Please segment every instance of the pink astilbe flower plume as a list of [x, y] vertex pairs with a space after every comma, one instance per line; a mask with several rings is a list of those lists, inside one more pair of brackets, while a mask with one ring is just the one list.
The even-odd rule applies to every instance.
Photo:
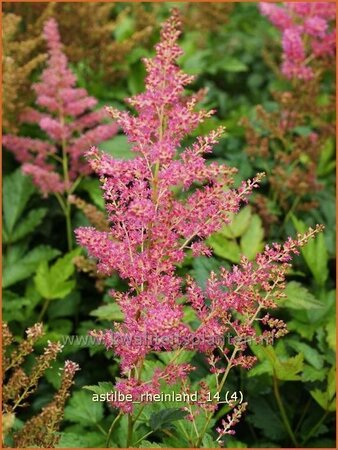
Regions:
[[283, 56], [282, 71], [285, 76], [290, 79], [294, 78], [304, 80], [309, 80], [315, 76], [316, 62], [321, 61], [326, 62], [332, 60], [335, 54], [336, 43], [335, 16], [336, 7], [335, 3], [323, 2], [286, 2], [279, 5], [264, 2], [260, 4], [260, 11], [264, 15], [283, 33], [282, 38]]
[[48, 49], [48, 57], [47, 66], [43, 72], [39, 82], [33, 85], [36, 96], [36, 103], [41, 109], [27, 109], [20, 118], [21, 122], [38, 124], [47, 136], [46, 140], [10, 135], [3, 136], [3, 145], [11, 151], [22, 165], [23, 171], [31, 176], [43, 195], [47, 196], [52, 193], [62, 193], [70, 190], [73, 183], [79, 177], [90, 173], [91, 169], [83, 157], [84, 152], [88, 150], [92, 145], [97, 145], [113, 136], [117, 131], [116, 124], [103, 124], [104, 110], [92, 111], [97, 103], [96, 99], [88, 95], [85, 89], [76, 88], [76, 77], [68, 67], [68, 61], [62, 50], [62, 46], [57, 24], [54, 19], [49, 19], [44, 26], [44, 36]]
[[[161, 383], [181, 382], [184, 390], [192, 367], [182, 366], [177, 359], [184, 350], [207, 354], [211, 372], [218, 376], [227, 375], [231, 367], [239, 365], [250, 369], [255, 359], [244, 354], [247, 346], [242, 339], [232, 345], [231, 355], [223, 339], [225, 333], [231, 332], [234, 337], [257, 337], [256, 325], [263, 310], [273, 308], [282, 294], [286, 272], [292, 254], [320, 229], [310, 230], [307, 235], [288, 240], [284, 245], [275, 244], [269, 247], [252, 262], [243, 258], [240, 266], [228, 272], [223, 268], [218, 276], [212, 273], [203, 291], [190, 276], [179, 276], [176, 269], [187, 253], [211, 255], [204, 240], [230, 221], [230, 213], [236, 213], [253, 189], [257, 187], [262, 175], [245, 182], [237, 189], [233, 188], [234, 169], [215, 162], [208, 164], [204, 157], [220, 139], [225, 129], [221, 127], [198, 139], [189, 147], [181, 148], [182, 139], [213, 113], [195, 109], [198, 96], [185, 96], [184, 88], [193, 78], [183, 73], [177, 65], [177, 59], [182, 53], [177, 44], [180, 25], [179, 15], [175, 11], [169, 20], [164, 23], [154, 59], [145, 59], [147, 72], [145, 92], [127, 100], [137, 115], [111, 108], [109, 112], [126, 134], [136, 157], [128, 161], [117, 160], [93, 147], [87, 154], [91, 167], [100, 176], [110, 227], [109, 231], [100, 231], [93, 228], [80, 228], [76, 230], [78, 243], [87, 249], [89, 254], [98, 260], [98, 269], [108, 275], [115, 271], [130, 285], [127, 292], [110, 291], [122, 311], [124, 319], [112, 329], [90, 333], [120, 358], [122, 377], [115, 386], [118, 391], [131, 392], [139, 398], [143, 392], [159, 392]], [[163, 373], [155, 372], [151, 379], [145, 377], [142, 371], [145, 360], [151, 353], [174, 351], [176, 355]], [[265, 318], [267, 334], [277, 337], [285, 332], [282, 323], [273, 322], [270, 316]], [[199, 325], [195, 328], [186, 322], [184, 313], [187, 306], [192, 307]], [[112, 403], [128, 415], [133, 413], [134, 404]], [[198, 412], [200, 405], [189, 405], [189, 418], [194, 416], [193, 407]], [[215, 410], [215, 407], [204, 408], [206, 415]], [[219, 353], [216, 367], [212, 352]], [[195, 444], [199, 448], [201, 436]]]

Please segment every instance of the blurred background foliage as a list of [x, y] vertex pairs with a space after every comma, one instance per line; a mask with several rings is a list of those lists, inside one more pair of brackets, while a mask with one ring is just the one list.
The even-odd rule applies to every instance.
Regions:
[[[208, 88], [202, 107], [216, 109], [216, 114], [199, 127], [191, 138], [224, 124], [228, 133], [208, 157], [238, 168], [237, 181], [252, 177], [258, 170], [267, 172], [262, 186], [231, 223], [208, 240], [214, 252], [212, 257], [187, 258], [179, 271], [191, 273], [203, 288], [209, 271], [237, 264], [242, 253], [252, 260], [266, 243], [282, 240], [320, 222], [326, 226], [324, 233], [305, 247], [297, 258], [288, 279], [285, 302], [280, 307], [279, 314], [288, 324], [289, 334], [274, 346], [251, 347], [252, 352], [259, 357], [259, 362], [251, 371], [234, 370], [228, 384], [228, 390], [241, 390], [249, 404], [248, 412], [238, 426], [236, 435], [227, 440], [227, 447], [335, 447], [335, 186], [334, 65], [325, 67], [320, 78], [306, 84], [289, 82], [280, 74], [281, 46], [280, 34], [259, 12], [255, 3], [56, 3], [3, 3], [3, 127], [4, 131], [37, 137], [38, 130], [17, 126], [21, 110], [35, 102], [30, 86], [42, 71], [46, 50], [40, 35], [44, 21], [51, 16], [57, 18], [66, 53], [80, 85], [99, 100], [99, 106], [112, 105], [125, 109], [123, 99], [143, 90], [145, 72], [141, 58], [153, 54], [153, 45], [158, 41], [160, 24], [174, 5], [182, 11], [184, 31], [180, 42], [185, 52], [180, 61], [183, 70], [196, 76], [190, 91]], [[97, 275], [95, 264], [78, 251], [67, 255], [63, 219], [53, 197], [42, 201], [30, 179], [22, 175], [12, 155], [5, 151], [3, 155], [5, 172], [3, 180], [3, 317], [18, 341], [22, 340], [25, 329], [40, 320], [44, 323], [45, 335], [38, 340], [35, 353], [41, 353], [49, 340], [56, 341], [67, 335], [86, 336], [89, 330], [110, 327], [110, 320], [121, 320], [121, 314], [107, 292], [111, 288], [126, 289], [124, 284], [116, 275], [105, 279]], [[104, 447], [107, 431], [117, 412], [100, 403], [93, 405], [90, 394], [81, 387], [112, 380], [119, 374], [115, 356], [99, 347], [78, 340], [65, 346], [30, 398], [30, 406], [22, 408], [11, 426], [14, 431], [20, 429], [25, 421], [50, 402], [59, 386], [59, 370], [67, 357], [79, 363], [81, 370], [76, 376], [76, 386], [66, 408], [59, 447]], [[103, 206], [98, 181], [87, 176], [80, 184], [77, 192], [82, 200], [74, 200], [73, 227], [87, 224], [102, 218]], [[99, 147], [118, 158], [133, 157], [125, 137], [121, 133]], [[183, 444], [164, 433], [166, 423], [159, 425], [151, 440], [159, 445], [177, 447]], [[284, 111], [293, 111], [295, 121], [293, 129], [283, 130], [282, 121]], [[127, 423], [121, 421], [110, 444], [117, 445]], [[197, 376], [207, 376], [203, 360], [195, 357], [199, 369]], [[203, 447], [215, 447], [214, 435], [206, 435]], [[227, 411], [221, 408], [215, 415], [216, 424]], [[14, 443], [9, 432], [5, 445], [10, 446]], [[319, 136], [315, 144], [311, 139], [313, 131]], [[151, 414], [157, 414], [156, 407], [147, 418], [152, 424]], [[26, 370], [33, 364], [28, 358]]]

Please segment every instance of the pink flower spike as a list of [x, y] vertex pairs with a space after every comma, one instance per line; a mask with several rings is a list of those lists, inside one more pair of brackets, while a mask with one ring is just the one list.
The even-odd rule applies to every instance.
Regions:
[[[53, 193], [64, 194], [75, 180], [91, 172], [91, 166], [85, 160], [83, 156], [91, 147], [109, 139], [117, 133], [118, 128], [117, 124], [103, 124], [103, 119], [108, 117], [103, 110], [93, 111], [97, 103], [96, 99], [89, 96], [86, 90], [82, 88], [76, 88], [76, 77], [69, 68], [67, 59], [63, 51], [57, 23], [53, 17], [45, 23], [43, 35], [47, 43], [48, 51], [47, 66], [42, 73], [39, 81], [32, 86], [37, 96], [36, 102], [42, 111], [37, 109], [29, 108], [21, 115], [21, 122], [34, 123], [39, 125], [48, 139], [34, 139], [8, 135], [3, 137], [4, 146], [11, 151], [19, 162], [23, 164], [25, 173], [31, 175], [34, 183], [45, 197]], [[67, 175], [64, 171], [63, 162], [67, 157]]]

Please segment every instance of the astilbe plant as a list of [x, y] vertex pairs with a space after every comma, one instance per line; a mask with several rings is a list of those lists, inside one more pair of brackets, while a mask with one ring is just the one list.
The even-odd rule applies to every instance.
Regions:
[[335, 53], [336, 31], [334, 26], [336, 9], [335, 3], [325, 2], [286, 2], [281, 5], [262, 2], [260, 6], [261, 13], [269, 18], [269, 19], [276, 27], [282, 31], [282, 39], [283, 55], [282, 72], [288, 79], [297, 78], [303, 80], [309, 80], [315, 76], [316, 70], [313, 63], [320, 61], [331, 60]]
[[66, 218], [68, 245], [72, 246], [71, 224], [70, 220], [71, 212], [71, 205], [68, 201], [68, 196], [73, 193], [83, 176], [90, 173], [91, 169], [83, 157], [84, 152], [92, 145], [97, 145], [113, 136], [117, 131], [117, 125], [102, 123], [106, 113], [103, 109], [93, 110], [97, 103], [96, 99], [87, 95], [86, 89], [76, 88], [76, 78], [69, 68], [67, 59], [63, 51], [57, 24], [53, 18], [44, 23], [44, 37], [48, 46], [48, 57], [47, 66], [43, 72], [40, 81], [32, 86], [37, 96], [36, 103], [41, 109], [28, 108], [21, 116], [21, 122], [26, 123], [37, 124], [46, 135], [46, 139], [33, 138], [7, 134], [3, 136], [3, 145], [11, 151], [22, 165], [23, 172], [31, 176], [34, 183], [39, 189], [44, 197], [54, 193], [58, 200]]
[[[72, 63], [80, 64], [85, 67], [85, 74], [89, 72], [91, 77], [94, 75], [103, 78], [105, 82], [117, 81], [124, 77], [128, 69], [124, 63], [129, 53], [139, 44], [147, 45], [151, 37], [156, 18], [154, 12], [147, 12], [143, 4], [136, 6], [132, 4], [121, 9], [119, 4], [95, 2], [80, 2], [76, 3], [70, 2], [40, 2], [35, 5], [22, 3], [4, 2], [4, 11], [15, 13], [23, 19], [26, 28], [22, 32], [23, 36], [38, 36], [41, 32], [45, 20], [52, 17], [58, 22], [64, 45], [65, 53]], [[119, 24], [125, 20], [127, 14], [135, 24], [135, 29], [123, 39], [114, 39], [113, 34]], [[74, 20], [75, 15], [79, 20]]]
[[[267, 226], [278, 219], [271, 207], [271, 199], [276, 202], [280, 212], [287, 212], [289, 217], [291, 212], [308, 210], [319, 206], [314, 195], [323, 188], [321, 177], [329, 175], [329, 167], [334, 168], [332, 163], [325, 168], [320, 166], [322, 160], [333, 158], [333, 152], [329, 156], [329, 148], [335, 136], [335, 95], [334, 90], [335, 56], [335, 40], [331, 40], [335, 33], [335, 5], [331, 3], [314, 3], [286, 3], [279, 6], [265, 2], [260, 5], [262, 13], [268, 17], [275, 26], [282, 30], [283, 64], [280, 71], [275, 69], [276, 75], [285, 82], [285, 78], [290, 79], [290, 85], [282, 91], [273, 92], [272, 95], [277, 107], [274, 111], [268, 111], [260, 105], [257, 108], [255, 121], [243, 120], [246, 132], [247, 146], [246, 150], [253, 162], [265, 167], [270, 188], [270, 203], [264, 196], [257, 196], [255, 202]], [[289, 42], [289, 33], [300, 35]], [[298, 59], [293, 55], [298, 47], [297, 54], [302, 55]], [[305, 84], [303, 74], [307, 73]], [[293, 64], [293, 70], [288, 68]]]
[[[100, 231], [91, 226], [76, 229], [78, 243], [87, 248], [90, 255], [98, 260], [98, 270], [107, 275], [115, 271], [130, 285], [127, 292], [110, 291], [110, 295], [116, 300], [124, 315], [123, 323], [115, 323], [114, 328], [104, 331], [93, 331], [92, 335], [120, 358], [121, 378], [116, 381], [115, 390], [125, 394], [131, 394], [134, 401], [141, 400], [144, 393], [160, 393], [162, 385], [180, 383], [182, 392], [188, 393], [191, 388], [188, 374], [194, 370], [193, 364], [180, 363], [180, 356], [187, 351], [197, 352], [205, 356], [211, 372], [216, 380], [215, 394], [221, 392], [231, 369], [240, 366], [249, 370], [256, 360], [248, 352], [248, 340], [259, 343], [262, 338], [278, 338], [286, 333], [285, 324], [265, 311], [275, 307], [283, 296], [284, 282], [292, 254], [298, 254], [298, 249], [319, 231], [320, 226], [282, 244], [270, 245], [250, 263], [244, 256], [239, 266], [234, 266], [230, 272], [223, 267], [218, 274], [211, 272], [204, 291], [190, 276], [179, 276], [176, 269], [184, 260], [186, 255], [211, 255], [205, 243], [206, 238], [229, 222], [229, 213], [236, 213], [253, 189], [257, 187], [262, 175], [242, 183], [238, 189], [233, 188], [234, 169], [215, 162], [208, 164], [204, 158], [223, 134], [224, 129], [220, 128], [200, 137], [188, 148], [181, 147], [181, 141], [214, 111], [195, 110], [197, 99], [201, 95], [185, 96], [184, 89], [194, 78], [183, 73], [177, 65], [177, 59], [182, 53], [177, 43], [181, 23], [176, 11], [164, 25], [154, 59], [144, 59], [147, 71], [145, 92], [128, 99], [128, 104], [136, 110], [136, 115], [110, 108], [109, 112], [121, 127], [132, 144], [135, 158], [127, 161], [115, 159], [93, 147], [87, 154], [92, 168], [100, 176], [110, 227], [109, 231]], [[199, 448], [217, 407], [217, 401], [206, 402], [206, 393], [213, 389], [204, 381], [200, 386], [199, 401], [184, 404], [190, 430], [189, 445]], [[112, 399], [111, 404], [120, 410], [112, 428], [123, 413], [128, 415], [127, 446], [135, 445], [133, 431], [145, 404], [137, 407], [131, 402]], [[157, 367], [150, 378], [143, 373], [150, 356], [160, 352], [171, 352], [172, 357], [164, 369]], [[219, 429], [220, 440], [239, 419], [246, 405], [245, 401], [236, 407]], [[193, 309], [198, 326], [192, 327], [183, 316], [187, 306]], [[230, 333], [233, 338], [230, 345], [224, 342], [225, 333]], [[197, 416], [204, 414], [204, 422], [197, 422]], [[264, 331], [259, 331], [259, 324], [263, 325]]]
[[2, 405], [3, 415], [2, 421], [3, 440], [4, 446], [8, 447], [9, 438], [13, 439], [16, 448], [24, 448], [30, 446], [53, 447], [58, 443], [59, 437], [56, 433], [62, 419], [65, 402], [69, 395], [75, 373], [79, 370], [78, 364], [69, 360], [65, 362], [60, 387], [51, 403], [44, 407], [42, 412], [29, 419], [20, 430], [13, 433], [13, 428], [16, 415], [20, 409], [26, 406], [30, 396], [37, 388], [40, 380], [48, 368], [52, 365], [62, 348], [59, 342], [49, 342], [42, 354], [36, 357], [33, 365], [28, 372], [24, 365], [27, 357], [32, 355], [36, 343], [44, 334], [42, 323], [38, 323], [27, 329], [25, 338], [19, 344], [15, 344], [13, 336], [7, 324], [3, 323], [2, 329], [3, 347], [4, 352], [3, 363]]
[[2, 68], [3, 72], [2, 89], [2, 109], [3, 119], [2, 124], [4, 132], [18, 132], [18, 127], [17, 118], [31, 99], [30, 90], [30, 78], [33, 73], [45, 59], [46, 55], [38, 51], [41, 39], [40, 37], [31, 38], [22, 38], [19, 31], [21, 23], [21, 18], [15, 14], [5, 13], [2, 17], [3, 50], [2, 57]]

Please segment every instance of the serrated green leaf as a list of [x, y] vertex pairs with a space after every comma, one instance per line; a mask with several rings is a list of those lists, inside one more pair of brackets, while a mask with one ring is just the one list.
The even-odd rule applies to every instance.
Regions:
[[336, 328], [335, 315], [330, 315], [330, 317], [329, 322], [325, 325], [325, 329], [327, 334], [327, 338], [326, 339], [329, 347], [334, 351], [336, 351]]
[[209, 433], [206, 433], [204, 437], [203, 436], [202, 444], [201, 448], [218, 448], [218, 444]]
[[51, 300], [63, 298], [71, 292], [75, 285], [75, 280], [67, 280], [74, 273], [75, 269], [73, 261], [74, 257], [80, 253], [80, 249], [77, 249], [56, 260], [56, 263], [49, 268], [47, 262], [43, 261], [40, 265], [34, 278], [35, 285], [37, 290], [43, 298]]
[[205, 289], [207, 279], [209, 278], [211, 271], [217, 272], [221, 264], [219, 261], [212, 257], [201, 256], [194, 258], [192, 262], [193, 270], [191, 271], [193, 276], [201, 288]]
[[262, 250], [264, 246], [263, 241], [264, 235], [264, 231], [260, 217], [258, 215], [254, 215], [251, 219], [248, 227], [245, 232], [242, 236], [240, 242], [241, 251], [249, 260], [253, 260], [256, 256], [258, 252]]
[[146, 440], [142, 440], [140, 444], [139, 445], [140, 448], [162, 448], [160, 444], [156, 443], [152, 443], [152, 442]]
[[30, 178], [22, 174], [21, 170], [17, 168], [17, 170], [3, 179], [3, 214], [4, 218], [3, 225], [10, 240], [15, 225], [21, 216], [27, 204], [35, 189]]
[[227, 239], [220, 233], [216, 233], [208, 238], [207, 242], [209, 246], [213, 249], [214, 254], [220, 257], [228, 260], [235, 263], [239, 263], [241, 254], [240, 252], [240, 248], [236, 241]]
[[11, 244], [21, 239], [30, 233], [34, 231], [37, 226], [41, 223], [47, 212], [47, 209], [43, 208], [32, 210], [16, 225], [11, 236]]
[[277, 379], [284, 381], [292, 381], [301, 379], [300, 373], [303, 369], [303, 362], [304, 358], [303, 354], [299, 354], [293, 357], [283, 359], [279, 358], [277, 353], [274, 348], [270, 346], [262, 347], [261, 351], [264, 355], [265, 359], [269, 361], [271, 367]]
[[14, 293], [7, 291], [3, 291], [3, 300], [2, 304], [3, 310], [3, 320], [7, 322], [17, 321], [20, 322], [24, 322], [30, 314], [31, 308], [30, 309], [31, 303], [28, 298], [23, 298]]
[[72, 394], [68, 404], [65, 409], [64, 417], [71, 422], [80, 424], [84, 426], [88, 426], [96, 424], [100, 422], [103, 418], [103, 404], [92, 400], [92, 395], [84, 391], [80, 391]]
[[167, 408], [169, 409], [164, 409], [151, 415], [149, 423], [152, 430], [157, 431], [163, 429], [170, 429], [174, 428], [173, 422], [183, 419], [187, 414], [187, 412], [179, 409], [173, 408]]
[[64, 432], [60, 433], [61, 436], [59, 441], [55, 448], [105, 448], [105, 438], [101, 433], [97, 432], [90, 432], [86, 431], [85, 433], [76, 433]]
[[124, 316], [118, 304], [114, 303], [110, 303], [110, 304], [103, 305], [96, 309], [90, 312], [91, 317], [92, 316], [97, 317], [102, 320], [107, 320], [112, 321], [119, 322], [123, 321], [124, 317]]
[[326, 376], [326, 372], [322, 369], [319, 370], [309, 365], [304, 365], [302, 376], [302, 381], [305, 382], [309, 382], [322, 381], [324, 380]]
[[310, 341], [312, 340], [314, 334], [318, 328], [318, 324], [313, 324], [306, 322], [302, 322], [298, 320], [292, 320], [287, 323], [289, 331], [290, 330], [295, 331], [302, 337]]
[[24, 255], [21, 255], [19, 251], [16, 255], [17, 259], [13, 258], [14, 250], [9, 259], [5, 259], [3, 270], [3, 288], [6, 288], [18, 282], [27, 278], [34, 273], [39, 265], [43, 261], [49, 261], [61, 253], [59, 250], [54, 249], [49, 246], [42, 245], [37, 247]]
[[249, 225], [251, 218], [251, 207], [247, 206], [241, 210], [238, 214], [231, 214], [229, 218], [230, 218], [231, 222], [227, 225], [226, 225], [220, 230], [220, 234], [221, 234], [230, 239], [238, 238], [243, 235], [243, 234], [247, 229]]
[[318, 300], [302, 285], [298, 282], [292, 281], [287, 284], [285, 291], [286, 296], [285, 300], [281, 304], [281, 306], [297, 310], [301, 310], [322, 309], [323, 305], [321, 301]]
[[303, 354], [306, 361], [310, 364], [315, 368], [319, 370], [323, 368], [324, 361], [324, 357], [314, 348], [307, 344], [299, 341], [291, 339], [286, 343], [298, 352]]
[[266, 437], [275, 440], [282, 438], [285, 434], [284, 426], [283, 425], [278, 414], [268, 401], [263, 398], [255, 398], [255, 407], [250, 410], [247, 420], [260, 430], [261, 430]]
[[[319, 233], [315, 238], [310, 240], [305, 246], [301, 248], [301, 252], [303, 256], [305, 261], [313, 275], [316, 281], [319, 286], [323, 286], [327, 279], [329, 274], [328, 267], [328, 254], [323, 233]], [[308, 227], [305, 223], [298, 219], [294, 216], [292, 216], [292, 220], [294, 225], [296, 229], [299, 233], [303, 233], [307, 231]]]
[[335, 411], [336, 408], [335, 403], [335, 398], [329, 396], [328, 392], [326, 391], [322, 391], [318, 389], [317, 389], [309, 391], [311, 395], [317, 403], [326, 411]]
[[300, 373], [303, 369], [303, 360], [304, 358], [302, 354], [299, 354], [295, 356], [284, 360], [278, 360], [274, 369], [276, 375], [279, 380], [290, 381], [297, 380], [301, 379]]
[[108, 382], [99, 382], [98, 385], [91, 385], [83, 386], [83, 389], [85, 389], [99, 395], [102, 394], [110, 393], [110, 392], [114, 391], [114, 386], [112, 383]]

